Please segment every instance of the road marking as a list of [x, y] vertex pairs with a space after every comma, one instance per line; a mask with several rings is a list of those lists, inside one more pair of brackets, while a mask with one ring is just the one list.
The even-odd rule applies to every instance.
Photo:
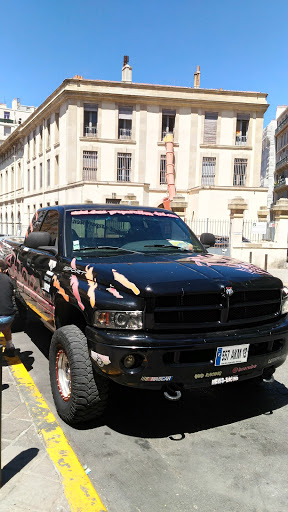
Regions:
[[41, 434], [45, 443], [47, 451], [49, 455], [62, 477], [65, 495], [71, 508], [71, 512], [107, 512], [90, 480], [82, 467], [80, 462], [68, 442], [61, 428], [58, 423], [25, 367], [20, 360], [18, 356], [11, 358], [5, 357], [22, 395], [29, 409], [30, 413], [37, 428], [38, 434]]

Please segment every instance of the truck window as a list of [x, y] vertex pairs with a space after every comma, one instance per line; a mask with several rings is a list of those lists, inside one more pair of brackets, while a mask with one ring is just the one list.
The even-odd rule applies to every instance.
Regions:
[[36, 212], [35, 213], [29, 226], [26, 235], [25, 239], [26, 238], [30, 232], [34, 231], [36, 232], [40, 230], [41, 225], [46, 213], [46, 210], [41, 210]]
[[55, 243], [58, 238], [58, 226], [59, 214], [57, 210], [49, 210], [45, 218], [41, 227], [41, 231], [44, 231], [50, 233], [51, 237], [52, 245], [55, 245]]

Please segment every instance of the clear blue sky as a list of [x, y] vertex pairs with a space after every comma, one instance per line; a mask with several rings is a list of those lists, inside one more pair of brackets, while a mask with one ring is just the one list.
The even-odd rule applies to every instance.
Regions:
[[133, 73], [133, 82], [193, 86], [193, 76], [198, 64], [201, 68], [201, 87], [268, 92], [269, 108], [265, 116], [265, 125], [274, 118], [277, 105], [288, 104], [287, 26], [288, 10], [288, 0], [240, 0], [236, 1], [220, 0], [168, 0], [164, 1], [150, 0], [45, 0], [0, 0], [1, 25], [0, 36], [1, 60], [0, 100], [10, 107], [13, 97], [19, 97], [22, 104], [39, 106], [64, 80], [77, 74], [90, 79], [121, 80], [123, 55], [129, 55]]

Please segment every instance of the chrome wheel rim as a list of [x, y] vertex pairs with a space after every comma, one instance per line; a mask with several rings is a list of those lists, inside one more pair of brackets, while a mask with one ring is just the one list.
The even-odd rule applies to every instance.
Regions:
[[69, 361], [65, 351], [61, 349], [57, 351], [56, 362], [56, 376], [58, 389], [63, 400], [68, 401], [71, 395], [71, 375]]

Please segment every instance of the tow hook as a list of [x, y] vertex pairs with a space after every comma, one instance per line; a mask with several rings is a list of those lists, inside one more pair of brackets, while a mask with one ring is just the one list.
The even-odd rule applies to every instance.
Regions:
[[164, 392], [164, 397], [168, 400], [173, 401], [177, 401], [181, 399], [182, 393], [178, 387], [178, 386], [167, 385]]
[[265, 368], [263, 372], [263, 382], [268, 383], [273, 383], [275, 379], [274, 378], [273, 374], [275, 371], [275, 369], [272, 365], [271, 367]]

